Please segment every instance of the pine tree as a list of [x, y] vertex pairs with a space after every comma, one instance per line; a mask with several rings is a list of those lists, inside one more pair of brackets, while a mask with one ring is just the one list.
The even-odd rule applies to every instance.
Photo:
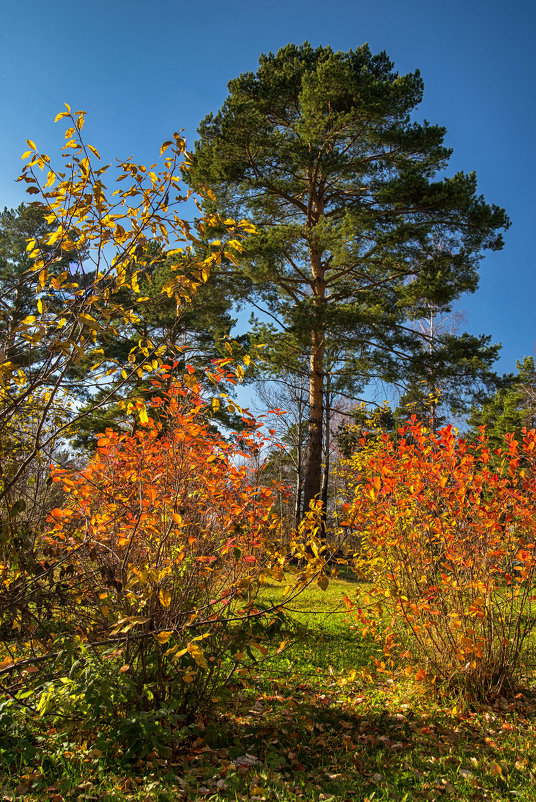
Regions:
[[208, 185], [215, 195], [214, 209], [230, 217], [249, 216], [258, 231], [249, 241], [239, 274], [251, 283], [251, 296], [273, 320], [272, 352], [281, 364], [291, 365], [297, 354], [308, 355], [309, 420], [304, 485], [304, 506], [321, 492], [323, 422], [327, 353], [341, 352], [335, 371], [342, 386], [362, 386], [376, 378], [392, 382], [400, 377], [408, 360], [421, 353], [422, 340], [410, 325], [432, 304], [443, 312], [464, 292], [477, 289], [478, 262], [483, 250], [502, 248], [501, 230], [509, 224], [503, 209], [488, 205], [477, 192], [475, 173], [443, 177], [451, 151], [443, 145], [445, 128], [412, 121], [411, 116], [422, 97], [423, 85], [419, 72], [399, 75], [384, 52], [373, 56], [366, 45], [345, 53], [306, 44], [284, 46], [277, 54], [261, 55], [258, 72], [243, 74], [229, 83], [229, 93], [220, 111], [202, 121], [189, 175], [191, 186]]
[[498, 389], [496, 393], [479, 407], [474, 408], [469, 420], [470, 432], [472, 436], [478, 436], [480, 426], [485, 426], [492, 445], [497, 448], [503, 445], [505, 433], [513, 433], [520, 439], [523, 428], [531, 429], [536, 428], [536, 370], [534, 356], [525, 356], [522, 362], [516, 361], [517, 374], [504, 377], [503, 386]]

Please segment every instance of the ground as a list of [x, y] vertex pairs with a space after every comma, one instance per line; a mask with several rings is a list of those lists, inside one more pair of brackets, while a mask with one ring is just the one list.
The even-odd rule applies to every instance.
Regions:
[[[200, 718], [172, 747], [156, 749], [143, 759], [129, 759], [120, 748], [105, 754], [86, 739], [81, 742], [74, 731], [70, 737], [38, 723], [27, 741], [3, 742], [2, 799], [159, 800], [329, 800], [502, 800], [506, 799], [535, 800], [534, 777], [536, 770], [536, 703], [528, 688], [513, 699], [502, 699], [475, 708], [425, 692], [406, 677], [387, 679], [379, 674], [365, 681], [360, 668], [370, 664], [371, 644], [361, 638], [344, 609], [342, 595], [353, 596], [354, 582], [337, 578], [325, 592], [313, 586], [297, 602], [289, 624], [289, 642], [279, 656], [259, 664], [255, 674], [236, 683], [227, 707]], [[266, 599], [277, 598], [281, 591], [273, 585], [262, 589]]]

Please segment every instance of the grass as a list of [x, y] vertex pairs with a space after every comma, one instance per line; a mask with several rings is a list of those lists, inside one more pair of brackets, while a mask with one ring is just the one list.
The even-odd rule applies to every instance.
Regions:
[[[358, 669], [369, 664], [374, 644], [362, 640], [344, 612], [343, 593], [351, 597], [355, 586], [350, 580], [332, 580], [326, 592], [312, 585], [295, 604], [287, 625], [287, 646], [278, 657], [259, 664], [254, 675], [237, 680], [229, 707], [197, 722], [187, 742], [182, 740], [165, 755], [153, 753], [143, 760], [129, 761], [120, 752], [103, 754], [92, 743], [80, 742], [75, 733], [69, 738], [60, 730], [47, 731], [42, 719], [11, 742], [0, 740], [4, 799], [50, 799], [215, 800], [356, 800], [502, 800], [506, 799], [535, 800], [534, 777], [536, 770], [536, 704], [526, 696], [470, 711], [461, 711], [420, 694], [409, 679], [364, 681]], [[273, 585], [263, 588], [263, 601], [278, 600], [282, 591]]]

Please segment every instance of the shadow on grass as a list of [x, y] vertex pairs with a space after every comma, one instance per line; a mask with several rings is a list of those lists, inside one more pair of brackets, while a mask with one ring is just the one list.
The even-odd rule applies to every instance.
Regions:
[[502, 799], [513, 793], [517, 798], [534, 799], [533, 781], [527, 768], [536, 755], [533, 744], [527, 754], [527, 727], [532, 731], [535, 721], [533, 712], [519, 719], [518, 732], [505, 715], [486, 712], [461, 717], [443, 712], [412, 712], [404, 705], [397, 713], [382, 706], [381, 695], [371, 700], [359, 693], [334, 704], [334, 697], [302, 684], [290, 697], [283, 694], [259, 695], [252, 707], [242, 716], [220, 719], [218, 727], [207, 730], [205, 741], [212, 750], [227, 750], [229, 763], [225, 775], [226, 792], [215, 798], [247, 798], [248, 788], [263, 789], [267, 797], [284, 800], [325, 798], [370, 800], [457, 799]]
[[[532, 768], [536, 763], [536, 707], [522, 700], [508, 710], [485, 709], [464, 715], [415, 701], [411, 709], [399, 687], [390, 684], [365, 686], [347, 682], [324, 671], [309, 681], [289, 671], [286, 679], [258, 675], [253, 683], [233, 688], [233, 710], [199, 723], [196, 736], [170, 746], [166, 754], [154, 754], [143, 760], [115, 760], [90, 748], [83, 757], [78, 743], [59, 742], [47, 758], [43, 747], [32, 769], [25, 768], [19, 775], [33, 778], [32, 792], [24, 799], [76, 799], [235, 800], [361, 800], [423, 800], [454, 799], [471, 800], [534, 799]], [[24, 791], [15, 792], [22, 777], [11, 771], [11, 798], [19, 798]]]

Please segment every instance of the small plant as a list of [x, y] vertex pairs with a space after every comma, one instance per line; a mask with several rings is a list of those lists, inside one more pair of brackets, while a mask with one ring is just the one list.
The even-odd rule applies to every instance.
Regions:
[[[413, 418], [395, 443], [389, 436], [377, 434], [362, 443], [364, 450], [349, 461], [349, 469], [355, 472], [353, 496], [345, 509], [347, 522], [361, 533], [362, 549], [355, 561], [356, 569], [374, 579], [370, 589], [386, 612], [385, 652], [391, 657], [395, 648], [417, 668], [416, 677], [442, 683], [450, 690], [458, 690], [471, 697], [483, 697], [512, 690], [518, 681], [535, 624], [536, 454], [536, 431], [524, 431], [521, 443], [510, 435], [501, 449], [490, 452], [484, 430], [475, 445], [459, 438], [450, 426], [433, 434]], [[362, 616], [367, 627], [375, 624]]]
[[123, 662], [115, 649], [108, 649], [99, 654], [80, 646], [76, 658], [66, 662], [64, 676], [47, 680], [35, 694], [37, 712], [51, 725], [62, 729], [65, 734], [76, 739], [90, 737], [97, 749], [103, 753], [120, 748], [125, 756], [146, 755], [154, 749], [165, 755], [169, 742], [177, 743], [191, 732], [179, 710], [183, 700], [175, 685], [171, 689], [164, 707], [154, 706], [154, 697], [149, 684], [139, 687], [134, 678], [122, 671]]

